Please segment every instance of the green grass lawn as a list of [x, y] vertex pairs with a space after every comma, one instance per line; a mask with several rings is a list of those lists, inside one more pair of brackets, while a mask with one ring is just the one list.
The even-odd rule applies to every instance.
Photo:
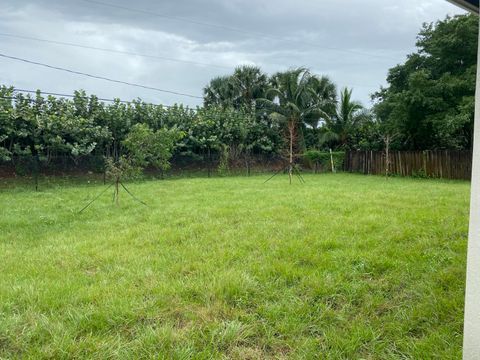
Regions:
[[469, 182], [372, 177], [345, 174], [305, 175], [306, 184], [288, 184], [287, 176], [278, 176], [266, 184], [261, 184], [268, 176], [183, 179], [130, 183], [128, 188], [150, 206], [146, 208], [121, 191], [120, 206], [113, 206], [110, 191], [81, 214], [77, 211], [104, 188], [100, 185], [77, 184], [42, 187], [38, 193], [25, 186], [1, 190], [0, 198], [0, 358], [75, 358], [278, 359], [453, 359], [461, 357], [465, 264], [468, 221]]

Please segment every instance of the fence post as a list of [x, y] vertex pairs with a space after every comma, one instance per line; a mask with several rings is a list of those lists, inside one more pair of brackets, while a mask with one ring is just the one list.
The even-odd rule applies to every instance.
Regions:
[[329, 152], [330, 150], [330, 155], [331, 167], [332, 173], [333, 173], [337, 172], [335, 170], [333, 159], [332, 149], [330, 147]]

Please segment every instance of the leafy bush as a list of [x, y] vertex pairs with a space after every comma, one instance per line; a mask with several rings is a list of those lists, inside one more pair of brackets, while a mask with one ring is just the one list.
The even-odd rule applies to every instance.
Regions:
[[128, 150], [130, 158], [138, 166], [144, 167], [151, 165], [164, 171], [170, 169], [170, 162], [176, 142], [180, 140], [185, 134], [176, 128], [168, 129], [160, 129], [154, 132], [147, 124], [136, 124], [132, 129], [123, 143]]
[[[303, 155], [303, 159], [308, 167], [317, 169], [320, 165], [320, 169], [324, 170], [331, 171], [331, 157], [330, 152], [315, 150], [307, 150]], [[332, 152], [332, 155], [334, 166], [337, 171], [343, 169], [343, 166], [345, 158], [345, 152]]]
[[132, 161], [132, 159], [125, 156], [121, 156], [118, 160], [114, 160], [114, 159], [110, 157], [105, 159], [105, 170], [107, 178], [112, 179], [116, 183], [123, 181], [121, 180], [131, 179], [135, 178], [139, 176], [141, 172], [141, 168]]
[[421, 169], [417, 171], [412, 171], [412, 173], [411, 177], [416, 178], [420, 178], [425, 179], [430, 177], [426, 172], [424, 169]]

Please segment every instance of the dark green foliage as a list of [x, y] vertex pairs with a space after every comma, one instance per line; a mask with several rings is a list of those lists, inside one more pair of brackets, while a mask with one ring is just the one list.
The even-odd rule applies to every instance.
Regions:
[[341, 151], [335, 151], [331, 153], [326, 151], [312, 150], [307, 150], [303, 155], [303, 159], [306, 164], [311, 168], [318, 170], [319, 168], [325, 171], [331, 171], [331, 158], [333, 158], [334, 167], [336, 171], [340, 171], [343, 167], [345, 159], [345, 152]]
[[478, 29], [478, 17], [471, 15], [463, 15], [447, 18], [434, 24], [425, 24], [418, 36], [417, 44], [418, 52], [410, 55], [405, 63], [390, 69], [388, 79], [389, 86], [374, 94], [375, 110], [382, 134], [396, 137], [391, 148], [402, 149], [469, 149], [472, 145], [472, 138]]
[[426, 173], [424, 169], [420, 169], [419, 171], [413, 171], [412, 173], [412, 177], [415, 178], [420, 178], [425, 179], [430, 177], [426, 174]]
[[94, 96], [89, 97], [82, 91], [76, 92], [72, 100], [51, 97], [43, 98], [39, 93], [34, 97], [14, 93], [12, 88], [0, 87], [0, 161], [11, 161], [14, 165], [19, 157], [31, 157], [42, 164], [42, 168], [47, 168], [54, 158], [67, 157], [73, 162], [87, 155], [96, 158], [112, 158], [114, 163], [124, 155], [136, 158], [136, 163], [141, 158], [142, 166], [152, 166], [166, 171], [169, 166], [168, 160], [172, 155], [210, 159], [218, 157], [224, 147], [228, 147], [229, 161], [237, 161], [241, 158], [248, 159], [252, 153], [263, 154], [277, 153], [281, 145], [278, 124], [263, 116], [257, 116], [249, 109], [244, 110], [226, 106], [214, 106], [192, 109], [178, 105], [169, 108], [149, 104], [136, 100], [131, 103], [123, 103], [118, 100], [111, 104], [102, 103]]
[[318, 139], [317, 145], [322, 148], [328, 148], [341, 149], [345, 150], [358, 148], [356, 141], [358, 141], [357, 137], [359, 132], [364, 126], [372, 121], [371, 114], [359, 102], [352, 100], [352, 89], [344, 88], [340, 93], [340, 100], [332, 110], [330, 116], [326, 117], [323, 125], [316, 134]]
[[[327, 77], [314, 75], [306, 68], [299, 68], [277, 73], [268, 78], [258, 67], [243, 66], [236, 69], [232, 75], [214, 78], [204, 90], [204, 103], [207, 108], [215, 106], [225, 109], [231, 108], [250, 114], [255, 114], [255, 118], [249, 123], [248, 142], [244, 148], [245, 153], [255, 149], [260, 151], [290, 153], [289, 149], [283, 148], [294, 138], [293, 152], [301, 153], [307, 144], [313, 146], [318, 146], [318, 134], [312, 137], [312, 133], [316, 133], [320, 123], [335, 113], [336, 99], [336, 85]], [[308, 138], [303, 137], [304, 132]]]
[[284, 152], [285, 159], [286, 157], [291, 165], [306, 146], [303, 137], [303, 131], [307, 126], [315, 129], [320, 121], [329, 119], [334, 108], [336, 98], [335, 87], [328, 78], [315, 76], [308, 69], [302, 68], [298, 68], [284, 72], [280, 72], [273, 75], [270, 81], [270, 87], [266, 93], [266, 98], [260, 101], [262, 108], [265, 109], [271, 119], [279, 123], [286, 133], [285, 138], [286, 148]]
[[245, 65], [236, 68], [234, 72], [231, 76], [223, 76], [212, 79], [209, 84], [204, 89], [204, 103], [206, 107], [212, 106], [233, 107], [237, 109], [245, 108], [249, 109], [255, 106], [256, 100], [264, 97], [268, 87], [268, 77], [259, 67]]

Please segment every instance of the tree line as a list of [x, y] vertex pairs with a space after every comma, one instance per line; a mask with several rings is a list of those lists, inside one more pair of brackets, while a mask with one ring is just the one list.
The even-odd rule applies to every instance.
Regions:
[[[461, 15], [463, 16], [448, 17], [444, 20], [424, 25], [417, 37], [417, 51], [409, 55], [404, 63], [390, 69], [387, 78], [388, 86], [373, 94], [375, 122], [374, 130], [378, 132], [381, 139], [391, 144], [392, 148], [403, 150], [427, 150], [448, 149], [463, 150], [472, 148], [476, 73], [477, 69], [478, 17], [473, 15]], [[366, 139], [367, 147], [375, 146], [375, 138], [369, 137], [373, 140]]]
[[[68, 156], [73, 161], [77, 161], [84, 156], [93, 155], [116, 159], [131, 152], [126, 143], [130, 135], [135, 137], [141, 129], [155, 134], [160, 131], [175, 138], [172, 154], [197, 159], [207, 159], [227, 151], [230, 158], [247, 159], [252, 153], [275, 154], [281, 146], [278, 124], [266, 116], [258, 117], [247, 111], [213, 106], [192, 108], [179, 105], [168, 107], [150, 104], [137, 99], [128, 104], [117, 99], [111, 105], [101, 101], [94, 95], [89, 96], [83, 91], [76, 91], [72, 100], [52, 96], [44, 97], [39, 90], [34, 96], [14, 92], [14, 88], [2, 86], [0, 90], [0, 160], [5, 161], [13, 161], [15, 157], [32, 156], [46, 163], [59, 156]], [[167, 137], [163, 136], [159, 140], [165, 142]]]
[[[338, 93], [335, 85], [330, 79], [309, 74], [308, 70], [297, 69], [268, 76], [255, 67], [238, 69], [230, 76], [214, 78], [205, 89], [205, 104], [238, 108], [253, 104], [261, 110], [266, 98], [277, 103], [277, 109], [270, 108], [272, 115], [296, 112], [300, 149], [373, 150], [382, 150], [388, 147], [397, 150], [431, 150], [444, 149], [469, 150], [472, 146], [478, 35], [478, 17], [470, 14], [447, 17], [441, 21], [423, 25], [416, 40], [417, 51], [408, 55], [405, 62], [389, 69], [387, 79], [387, 86], [372, 94], [372, 106], [368, 109], [352, 99], [352, 89], [343, 89]], [[296, 91], [307, 93], [308, 101], [303, 95], [298, 97]]]
[[[388, 85], [372, 95], [373, 105], [369, 110], [353, 99], [352, 89], [338, 89], [330, 78], [314, 74], [305, 68], [293, 68], [270, 76], [255, 66], [239, 66], [232, 74], [212, 79], [204, 89], [204, 105], [195, 108], [179, 105], [169, 107], [145, 103], [139, 99], [128, 103], [117, 100], [108, 104], [82, 91], [76, 91], [72, 99], [45, 96], [39, 91], [33, 96], [15, 92], [12, 87], [0, 86], [0, 161], [10, 161], [19, 156], [32, 156], [45, 163], [56, 156], [69, 156], [73, 162], [86, 155], [95, 155], [115, 159], [133, 152], [128, 147], [128, 138], [142, 134], [146, 138], [165, 142], [168, 136], [174, 139], [167, 154], [195, 159], [219, 158], [225, 162], [242, 160], [247, 166], [254, 155], [281, 155], [291, 164], [302, 155], [325, 150], [380, 150], [386, 148], [402, 150], [449, 149], [469, 149], [472, 145], [478, 18], [470, 14], [447, 18], [434, 24], [425, 24], [417, 37], [417, 51], [407, 57], [406, 62], [390, 69], [387, 77]], [[168, 168], [168, 159], [154, 159], [155, 155], [149, 154], [150, 162], [162, 168]]]
[[[35, 95], [16, 93], [12, 87], [0, 86], [0, 160], [8, 161], [20, 156], [32, 156], [45, 163], [58, 156], [69, 156], [74, 162], [85, 155], [96, 155], [116, 159], [130, 152], [125, 142], [132, 131], [139, 123], [152, 132], [167, 131], [181, 133], [174, 145], [173, 154], [184, 157], [208, 159], [212, 157], [246, 161], [247, 166], [252, 155], [283, 155], [296, 158], [313, 143], [309, 129], [316, 130], [323, 119], [333, 126], [339, 122], [331, 115], [350, 106], [352, 111], [345, 117], [353, 118], [359, 115], [360, 106], [350, 100], [351, 91], [344, 89], [342, 101], [337, 106], [335, 85], [327, 78], [314, 75], [307, 69], [301, 68], [275, 74], [268, 79], [257, 67], [243, 66], [234, 71], [239, 85], [235, 88], [225, 83], [231, 92], [229, 98], [223, 98], [220, 88], [214, 87], [220, 82], [215, 79], [205, 88], [205, 103], [203, 107], [190, 108], [179, 104], [171, 107], [149, 104], [137, 99], [128, 104], [116, 99], [111, 105], [101, 101], [94, 95], [89, 96], [83, 91], [76, 91], [72, 99], [60, 98], [53, 96], [44, 97], [39, 90]], [[339, 133], [338, 141], [344, 141], [343, 134]]]

